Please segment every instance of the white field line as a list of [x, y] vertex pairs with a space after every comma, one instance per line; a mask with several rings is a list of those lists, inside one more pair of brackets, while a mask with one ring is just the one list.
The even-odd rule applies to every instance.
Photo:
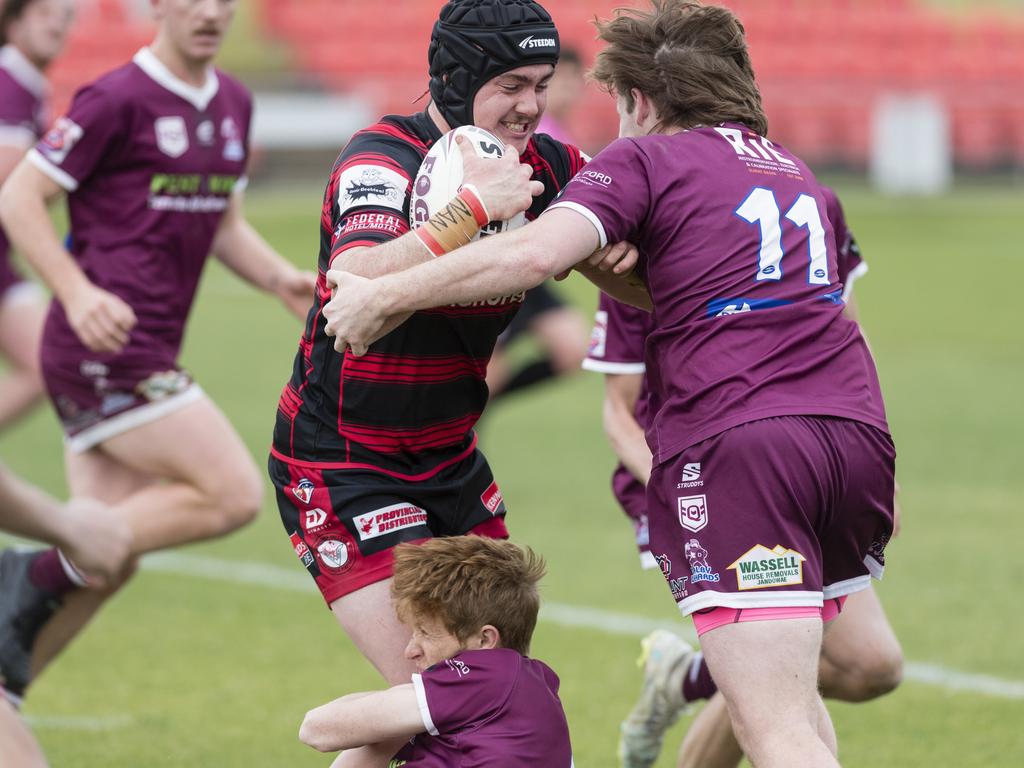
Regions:
[[[142, 563], [143, 570], [196, 577], [251, 586], [256, 585], [281, 590], [311, 594], [316, 592], [313, 582], [300, 568], [290, 568], [250, 561], [233, 561], [196, 555], [165, 552], [147, 556]], [[542, 605], [540, 620], [557, 625], [623, 636], [641, 637], [658, 628], [667, 628], [692, 641], [696, 638], [692, 627], [679, 621], [661, 620], [639, 615], [579, 606], [547, 600]], [[1013, 700], [1024, 700], [1024, 682], [965, 672], [935, 664], [907, 661], [904, 668], [904, 679], [943, 688], [952, 692], [966, 692]], [[0, 541], [11, 539], [0, 532]]]
[[[313, 593], [316, 589], [308, 575], [300, 570], [252, 562], [223, 560], [201, 556], [172, 553], [153, 554], [143, 561], [143, 568], [147, 570], [201, 577], [247, 585], [257, 585], [298, 592]], [[542, 606], [539, 620], [563, 626], [597, 631], [608, 634], [641, 637], [658, 628], [670, 629], [691, 640], [696, 640], [693, 628], [679, 621], [660, 620], [638, 615], [579, 606], [546, 600]], [[904, 670], [904, 679], [943, 688], [953, 692], [969, 692], [1000, 698], [1024, 700], [1024, 682], [964, 672], [935, 664], [907, 661]]]
[[130, 726], [134, 719], [128, 715], [88, 716], [36, 716], [24, 716], [24, 721], [34, 730], [59, 730], [93, 732], [101, 732], [117, 730]]

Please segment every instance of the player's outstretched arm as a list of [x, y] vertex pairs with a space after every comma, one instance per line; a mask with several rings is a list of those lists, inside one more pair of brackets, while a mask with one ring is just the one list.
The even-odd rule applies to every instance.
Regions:
[[646, 486], [650, 477], [652, 466], [652, 454], [646, 440], [644, 430], [635, 419], [635, 408], [642, 389], [643, 374], [605, 374], [605, 395], [603, 405], [603, 427], [610, 444], [621, 462], [639, 482]]
[[243, 196], [241, 192], [236, 192], [232, 196], [227, 210], [220, 224], [212, 246], [212, 251], [217, 259], [245, 281], [258, 288], [278, 297], [285, 306], [300, 319], [304, 319], [313, 300], [316, 278], [313, 273], [300, 270], [293, 265], [273, 249], [245, 218], [242, 208]]
[[416, 267], [372, 281], [365, 281], [335, 270], [328, 273], [328, 281], [339, 287], [335, 296], [324, 308], [327, 334], [336, 337], [336, 348], [340, 351], [349, 346], [358, 355], [386, 331], [390, 318], [410, 311], [513, 294], [534, 287], [558, 272], [573, 267], [597, 249], [599, 237], [592, 223], [572, 210], [553, 210], [522, 228], [476, 242]]
[[82, 343], [93, 351], [118, 353], [128, 341], [128, 336], [137, 321], [134, 312], [128, 304], [118, 297], [95, 286], [86, 276], [62, 244], [48, 214], [47, 203], [62, 191], [58, 184], [27, 160], [23, 160], [11, 174], [0, 191], [0, 219], [11, 242], [41, 277], [64, 307], [70, 324]]
[[426, 730], [412, 684], [403, 684], [383, 691], [348, 695], [311, 710], [306, 715], [300, 728], [299, 737], [302, 742], [322, 752], [330, 752], [361, 747], [395, 739], [407, 739]]

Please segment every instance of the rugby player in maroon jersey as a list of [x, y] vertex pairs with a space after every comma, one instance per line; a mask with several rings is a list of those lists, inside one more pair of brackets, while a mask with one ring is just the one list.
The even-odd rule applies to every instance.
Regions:
[[693, 617], [710, 672], [723, 695], [741, 746], [754, 765], [772, 768], [838, 767], [835, 732], [816, 685], [823, 632], [849, 594], [865, 589], [883, 573], [885, 547], [892, 534], [895, 455], [874, 364], [857, 324], [845, 316], [836, 260], [836, 243], [819, 184], [804, 163], [766, 137], [767, 125], [741, 25], [729, 10], [680, 0], [653, 0], [650, 10], [624, 9], [597, 29], [607, 45], [599, 55], [593, 76], [617, 96], [621, 138], [599, 154], [537, 222], [400, 273], [371, 280], [337, 271], [328, 276], [338, 293], [324, 311], [338, 348], [362, 354], [397, 316], [445, 301], [455, 303], [526, 288], [579, 262], [607, 242], [633, 241], [642, 255], [637, 267], [649, 286], [655, 326], [647, 341], [646, 363], [658, 406], [646, 434], [654, 461], [647, 497], [652, 549], [680, 611]]
[[[744, 756], [732, 731], [724, 701], [708, 671], [702, 654], [672, 632], [658, 630], [645, 640], [644, 682], [639, 699], [622, 726], [618, 753], [624, 768], [646, 768], [656, 762], [665, 732], [691, 702], [712, 698], [690, 725], [678, 754], [677, 768], [735, 768]], [[603, 418], [606, 434], [620, 461], [612, 479], [613, 494], [632, 522], [643, 568], [667, 566], [663, 557], [660, 561], [650, 552], [645, 489], [651, 474], [651, 452], [643, 436], [655, 406], [645, 378], [644, 343], [654, 327], [651, 313], [620, 303], [602, 294], [584, 369], [606, 374]], [[877, 595], [871, 588], [852, 594], [823, 641], [818, 679], [824, 697], [853, 702], [869, 701], [892, 691], [901, 680], [902, 652]], [[842, 284], [846, 315], [857, 319], [852, 292], [854, 281], [868, 270], [833, 190], [823, 187], [828, 218], [836, 235], [838, 278]], [[700, 479], [701, 467], [690, 467], [687, 481], [693, 488]]]
[[[0, 215], [11, 239], [54, 292], [41, 346], [43, 378], [65, 432], [67, 475], [72, 494], [99, 499], [114, 506], [133, 536], [133, 555], [224, 535], [251, 521], [260, 509], [263, 482], [250, 454], [222, 412], [176, 362], [201, 270], [210, 252], [246, 281], [277, 296], [295, 314], [303, 317], [311, 300], [315, 279], [284, 260], [249, 226], [242, 211], [253, 99], [244, 86], [211, 65], [236, 9], [235, 0], [150, 0], [158, 22], [156, 39], [126, 64], [78, 91], [70, 108], [13, 172], [0, 194]], [[29, 573], [17, 594], [4, 593], [0, 602], [0, 673], [8, 690], [20, 696], [34, 674], [62, 648], [109, 595], [109, 590], [79, 589], [84, 583], [63, 553], [51, 550], [39, 554], [4, 553], [6, 572]], [[46, 201], [66, 192], [71, 226], [69, 248], [65, 248], [46, 212]], [[50, 612], [64, 599], [64, 607], [50, 620]]]
[[[62, 51], [74, 17], [73, 0], [8, 0], [0, 3], [0, 185], [4, 181], [47, 126], [49, 85], [44, 74], [49, 65]], [[37, 403], [44, 391], [37, 356], [47, 306], [37, 286], [23, 278], [13, 266], [7, 237], [0, 227], [0, 351], [11, 369], [0, 377], [0, 429], [21, 416]]]

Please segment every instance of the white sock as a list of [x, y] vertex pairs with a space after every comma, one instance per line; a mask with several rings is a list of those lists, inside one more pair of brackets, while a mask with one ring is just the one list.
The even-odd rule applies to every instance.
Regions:
[[80, 587], [86, 587], [88, 584], [86, 577], [75, 567], [62, 551], [58, 549], [59, 560], [66, 575], [74, 584]]

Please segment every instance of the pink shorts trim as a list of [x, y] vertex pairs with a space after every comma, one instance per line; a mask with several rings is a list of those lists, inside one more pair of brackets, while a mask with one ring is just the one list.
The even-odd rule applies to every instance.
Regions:
[[824, 607], [774, 607], [741, 609], [724, 607], [718, 607], [704, 611], [692, 613], [692, 617], [698, 636], [727, 624], [756, 621], [817, 618], [825, 622], [833, 620], [839, 615], [846, 600], [846, 596], [825, 601]]
[[844, 608], [848, 595], [844, 595], [839, 597], [825, 600], [822, 610], [822, 622], [827, 623], [836, 619]]

